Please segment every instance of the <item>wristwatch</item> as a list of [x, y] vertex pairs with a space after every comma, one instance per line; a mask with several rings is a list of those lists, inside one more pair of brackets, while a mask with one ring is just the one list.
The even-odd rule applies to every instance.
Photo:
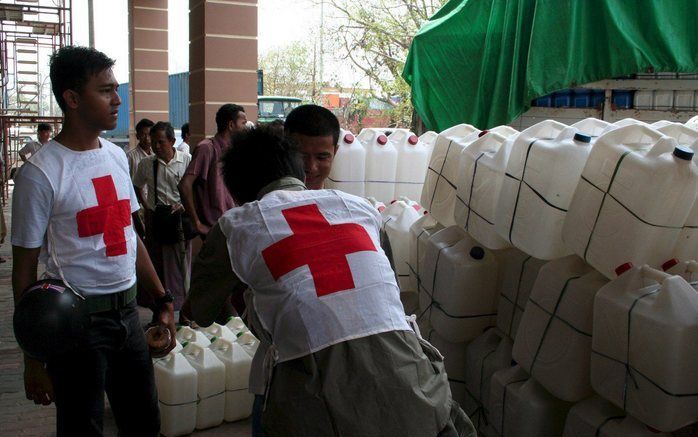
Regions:
[[156, 298], [154, 302], [157, 308], [162, 307], [166, 304], [171, 303], [175, 300], [174, 299], [173, 295], [171, 294], [169, 290], [165, 290], [165, 294], [163, 296]]

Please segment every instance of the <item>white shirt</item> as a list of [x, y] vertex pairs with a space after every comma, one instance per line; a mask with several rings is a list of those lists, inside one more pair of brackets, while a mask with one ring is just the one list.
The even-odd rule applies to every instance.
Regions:
[[37, 141], [30, 141], [25, 144], [18, 152], [19, 156], [24, 156], [25, 158], [29, 157], [27, 155], [31, 156], [37, 153], [37, 152], [43, 145], [43, 144]]
[[191, 156], [176, 150], [173, 158], [167, 163], [153, 155], [147, 157], [141, 160], [133, 177], [133, 185], [139, 188], [147, 187], [147, 193], [145, 199], [145, 206], [150, 210], [154, 210], [156, 202], [155, 196], [149, 195], [154, 192], [154, 181], [153, 164], [157, 158], [158, 166], [158, 199], [160, 203], [171, 205], [181, 202], [180, 194], [177, 187], [191, 160]]
[[134, 148], [126, 152], [126, 154], [128, 161], [129, 171], [132, 179], [134, 177], [138, 167], [139, 162], [143, 159], [149, 156], [153, 156], [152, 150], [150, 154], [146, 153], [138, 144]]
[[185, 142], [181, 142], [177, 148], [178, 151], [188, 154], [191, 154], [189, 144]]
[[59, 279], [62, 273], [69, 285], [86, 296], [109, 294], [127, 289], [136, 282], [135, 266], [137, 241], [130, 217], [139, 207], [128, 172], [128, 163], [121, 149], [100, 137], [100, 149], [74, 152], [54, 140], [48, 142], [17, 172], [13, 197], [12, 244], [24, 248], [42, 248], [41, 260], [46, 266], [46, 276]]

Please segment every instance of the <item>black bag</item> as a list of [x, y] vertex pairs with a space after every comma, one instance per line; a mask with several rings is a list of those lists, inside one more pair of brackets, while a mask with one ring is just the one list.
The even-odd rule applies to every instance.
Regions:
[[155, 204], [155, 209], [152, 220], [152, 233], [153, 237], [158, 243], [167, 245], [190, 240], [196, 236], [196, 232], [188, 216], [180, 212], [172, 214], [172, 206], [163, 204], [159, 202], [157, 187], [158, 159], [156, 158], [153, 163], [153, 168]]

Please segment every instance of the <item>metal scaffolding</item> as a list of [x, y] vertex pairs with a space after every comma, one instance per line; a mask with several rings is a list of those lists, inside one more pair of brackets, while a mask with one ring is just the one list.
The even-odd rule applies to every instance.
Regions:
[[42, 122], [52, 124], [56, 130], [62, 121], [59, 108], [54, 103], [48, 73], [48, 57], [59, 48], [72, 43], [71, 0], [0, 0], [0, 140], [2, 147], [3, 170], [0, 175], [3, 184], [2, 195], [3, 205], [8, 193], [8, 177], [14, 168], [19, 165], [18, 151], [36, 132], [36, 124]]

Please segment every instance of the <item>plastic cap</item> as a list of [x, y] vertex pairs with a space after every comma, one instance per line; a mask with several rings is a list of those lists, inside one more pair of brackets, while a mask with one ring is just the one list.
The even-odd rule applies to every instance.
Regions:
[[428, 215], [429, 213], [429, 211], [425, 210], [424, 211], [423, 215]]
[[616, 268], [615, 271], [616, 275], [619, 276], [631, 269], [633, 268], [633, 264], [630, 262], [621, 265]]
[[244, 334], [244, 331], [241, 331], [236, 334], [236, 338], [238, 338]]
[[397, 199], [393, 199], [390, 203], [391, 205], [395, 203], [396, 201], [397, 203]]
[[186, 341], [181, 344], [183, 348], [187, 346], [187, 345], [190, 343]]
[[478, 137], [481, 137], [487, 134], [488, 132], [489, 134], [489, 130], [485, 130], [481, 131], [478, 135]]
[[480, 260], [484, 258], [485, 254], [485, 253], [484, 249], [478, 246], [473, 246], [475, 247], [472, 247], [469, 254], [473, 259]]
[[384, 206], [380, 206], [377, 208], [379, 212], [383, 212], [384, 211], [386, 207]]
[[673, 258], [663, 263], [661, 267], [664, 272], [665, 270], [665, 272], [678, 264], [679, 264], [679, 260], [675, 258]]
[[378, 144], [383, 145], [385, 145], [386, 144], [388, 140], [386, 136], [384, 135], [379, 135], [377, 138], [377, 140]]
[[590, 143], [592, 138], [591, 137], [591, 136], [586, 134], [580, 133], [576, 133], [574, 136], [574, 140], [586, 143]]
[[690, 161], [693, 159], [694, 154], [693, 150], [687, 147], [683, 146], [678, 146], [674, 148], [673, 155], [678, 158], [683, 160]]
[[211, 343], [214, 343], [217, 339], [216, 335], [215, 337], [214, 335], [210, 340]]
[[415, 135], [411, 135], [408, 139], [408, 143], [412, 145], [414, 145], [418, 144], [419, 138]]
[[353, 143], [355, 138], [352, 134], [348, 133], [344, 136], [344, 139], [343, 139], [346, 144], [351, 144]]

